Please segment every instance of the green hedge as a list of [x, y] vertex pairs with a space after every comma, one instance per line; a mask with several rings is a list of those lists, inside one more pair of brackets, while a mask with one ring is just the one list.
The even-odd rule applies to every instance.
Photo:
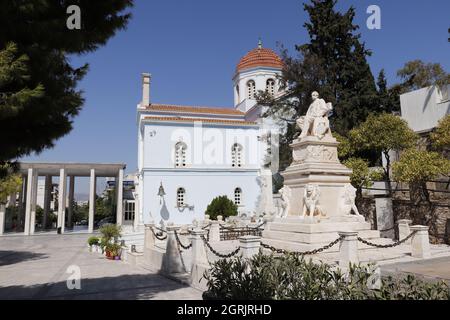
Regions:
[[302, 300], [352, 300], [373, 299], [398, 300], [411, 299], [415, 300], [424, 299], [437, 300], [450, 299], [449, 287], [443, 282], [430, 283], [419, 280], [411, 276], [395, 279], [391, 277], [381, 279], [381, 284], [378, 289], [373, 289], [372, 285], [375, 278], [373, 266], [350, 265], [348, 274], [344, 274], [340, 269], [323, 263], [314, 263], [310, 260], [291, 255], [276, 257], [272, 255], [264, 255], [260, 253], [248, 261], [242, 258], [222, 259], [212, 264], [212, 268], [203, 275], [207, 279], [208, 290], [203, 294], [204, 299], [222, 299], [245, 300], [259, 299], [266, 300], [285, 300], [289, 299]]

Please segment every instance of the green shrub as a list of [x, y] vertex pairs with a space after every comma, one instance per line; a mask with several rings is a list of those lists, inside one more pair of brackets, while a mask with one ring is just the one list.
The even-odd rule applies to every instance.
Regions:
[[338, 268], [322, 263], [315, 263], [293, 255], [278, 256], [258, 254], [248, 261], [240, 257], [227, 260], [223, 259], [213, 263], [211, 269], [205, 273], [208, 289], [204, 294], [204, 299], [227, 299], [246, 300], [250, 299], [281, 300], [293, 299], [298, 300], [351, 300], [374, 299], [450, 299], [449, 287], [443, 282], [432, 284], [415, 279], [409, 276], [404, 279], [396, 279], [390, 278], [382, 279], [380, 289], [370, 289], [369, 284], [375, 279], [373, 266], [350, 265], [348, 273], [344, 274]]
[[227, 217], [232, 216], [236, 216], [238, 212], [237, 207], [227, 196], [221, 196], [214, 198], [207, 208], [205, 214], [209, 215], [211, 220], [217, 220], [217, 216], [223, 216], [224, 220]]
[[102, 235], [102, 239], [103, 238], [108, 241], [113, 240], [117, 240], [120, 236], [121, 238], [121, 227], [114, 224], [107, 224], [103, 226], [99, 230]]
[[89, 238], [88, 241], [89, 246], [98, 245], [100, 241], [101, 240], [97, 237], [93, 236]]

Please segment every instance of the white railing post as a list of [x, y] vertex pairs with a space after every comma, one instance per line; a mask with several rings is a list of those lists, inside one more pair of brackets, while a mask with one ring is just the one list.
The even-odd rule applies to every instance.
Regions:
[[338, 232], [339, 236], [344, 238], [340, 241], [339, 260], [339, 266], [344, 268], [348, 267], [350, 263], [359, 263], [358, 254], [358, 242], [357, 238], [358, 236], [358, 232], [349, 232]]
[[256, 236], [252, 236], [248, 235], [249, 236], [243, 236], [239, 238], [241, 251], [241, 255], [243, 258], [250, 259], [255, 255], [259, 253], [259, 251], [261, 243], [261, 238]]
[[[407, 219], [402, 219], [397, 221], [398, 227], [399, 236], [399, 240], [402, 240], [406, 238], [411, 232], [410, 227], [410, 223], [411, 225], [412, 221]], [[408, 244], [411, 244], [411, 239], [409, 239], [404, 243]]]
[[191, 231], [191, 237], [190, 237], [192, 244], [192, 267], [199, 264], [208, 264], [207, 255], [203, 239], [201, 238], [206, 236], [206, 231], [201, 229], [195, 229]]
[[176, 226], [167, 226], [166, 230], [167, 234], [166, 250], [163, 258], [161, 271], [166, 274], [179, 273], [183, 273], [185, 272], [181, 258], [181, 254], [180, 253], [175, 235], [175, 232], [180, 230], [180, 227]]
[[428, 226], [415, 225], [410, 227], [411, 232], [416, 232], [412, 237], [411, 241], [412, 253], [412, 257], [421, 258], [428, 258], [431, 256], [430, 249], [428, 229]]
[[155, 238], [152, 229], [156, 225], [153, 223], [148, 223], [150, 224], [145, 224], [144, 245], [144, 250], [147, 249], [153, 249], [155, 245]]
[[214, 221], [214, 219], [211, 223], [210, 229], [209, 240], [211, 242], [216, 242], [220, 241], [220, 226], [219, 221]]

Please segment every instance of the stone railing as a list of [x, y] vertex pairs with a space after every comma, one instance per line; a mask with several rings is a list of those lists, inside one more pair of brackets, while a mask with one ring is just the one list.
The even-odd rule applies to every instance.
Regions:
[[[220, 239], [220, 227], [219, 222], [209, 221], [209, 228], [197, 226], [189, 231], [188, 242], [179, 238], [180, 226], [167, 226], [166, 232], [165, 251], [155, 245], [157, 241], [154, 224], [147, 224], [145, 230], [145, 243], [144, 256], [152, 268], [172, 277], [175, 274], [189, 274], [189, 285], [203, 290], [207, 288], [203, 273], [209, 269], [210, 263], [208, 257], [208, 251], [219, 258], [228, 258], [239, 256], [250, 259], [264, 248], [277, 254], [314, 255], [325, 251], [339, 243], [338, 264], [340, 268], [347, 268], [350, 263], [359, 263], [358, 248], [358, 241], [368, 246], [382, 249], [395, 247], [404, 244], [411, 245], [411, 257], [422, 258], [430, 258], [430, 249], [428, 231], [428, 226], [409, 226], [410, 220], [399, 220], [398, 225], [401, 240], [391, 244], [378, 244], [363, 239], [358, 236], [358, 232], [339, 232], [339, 237], [327, 245], [306, 252], [290, 252], [267, 245], [262, 242], [260, 237], [254, 236], [243, 236], [239, 238], [239, 245], [235, 248], [226, 252], [221, 252], [215, 247]], [[185, 250], [185, 255], [190, 255], [190, 264], [185, 266], [182, 249]]]

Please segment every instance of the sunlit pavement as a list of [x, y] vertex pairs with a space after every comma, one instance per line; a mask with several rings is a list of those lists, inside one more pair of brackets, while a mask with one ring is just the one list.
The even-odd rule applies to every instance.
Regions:
[[[161, 276], [141, 267], [135, 267], [120, 261], [111, 261], [96, 253], [90, 253], [87, 246], [87, 239], [89, 235], [83, 234], [60, 235], [42, 234], [33, 237], [15, 236], [0, 237], [0, 299], [159, 299], [163, 300], [174, 299], [201, 299], [201, 292]], [[69, 289], [67, 285], [67, 279], [71, 285], [77, 282], [70, 281], [78, 267], [81, 273], [80, 289]]]

